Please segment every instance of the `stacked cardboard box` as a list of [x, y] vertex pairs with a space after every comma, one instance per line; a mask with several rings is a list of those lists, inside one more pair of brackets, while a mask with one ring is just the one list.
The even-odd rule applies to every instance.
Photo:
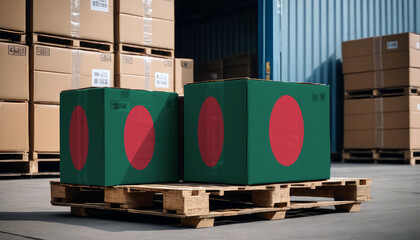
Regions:
[[[26, 26], [26, 20], [25, 16], [26, 10], [26, 0], [2, 0], [0, 3], [0, 152], [2, 160], [0, 163], [0, 174], [6, 174], [14, 173], [26, 170], [25, 168], [18, 168], [22, 165], [27, 166], [27, 162], [29, 149], [29, 103], [29, 50], [27, 46], [20, 44], [25, 42]], [[22, 162], [17, 162], [18, 158]]]
[[65, 90], [89, 87], [114, 87], [114, 82], [113, 25], [113, 1], [94, 0], [90, 1], [78, 1], [64, 0], [60, 1], [50, 0], [30, 0], [28, 4], [28, 29], [30, 33], [29, 50], [30, 60], [29, 69], [30, 102], [29, 121], [30, 137], [29, 146], [32, 158], [36, 163], [42, 160], [37, 158], [42, 155], [58, 159], [60, 148], [59, 114], [60, 92]]
[[[137, 0], [127, 1], [117, 0], [115, 11], [115, 38], [118, 51], [115, 56], [116, 60], [116, 87], [135, 89], [159, 91], [183, 93], [183, 87], [186, 83], [193, 82], [192, 70], [193, 66], [192, 60], [188, 59], [184, 59], [174, 60], [174, 1], [161, 0], [149, 1]], [[192, 69], [190, 74], [188, 69]]]
[[257, 75], [258, 67], [256, 55], [252, 54], [243, 54], [239, 55], [235, 55], [227, 57], [223, 59], [223, 76], [225, 79], [230, 78], [245, 77], [254, 78], [258, 77]]
[[195, 78], [197, 82], [201, 81], [214, 80], [223, 79], [223, 61], [221, 60], [212, 60], [214, 61], [210, 61], [200, 62], [196, 64], [195, 75], [194, 79]]
[[346, 98], [345, 102], [344, 149], [420, 149], [420, 98], [417, 93], [420, 86], [420, 35], [412, 33], [405, 33], [343, 42], [343, 65], [345, 92]]

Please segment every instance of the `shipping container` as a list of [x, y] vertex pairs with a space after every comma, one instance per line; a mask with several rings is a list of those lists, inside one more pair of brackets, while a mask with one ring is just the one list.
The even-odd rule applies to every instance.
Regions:
[[311, 0], [206, 0], [200, 1], [184, 0], [175, 2], [176, 34], [175, 38], [176, 57], [193, 58], [197, 63], [206, 61], [222, 59], [233, 55], [248, 54], [258, 54], [258, 78], [289, 82], [304, 82], [319, 83], [331, 85], [331, 151], [337, 153], [341, 153], [343, 138], [343, 81], [341, 43], [348, 40], [405, 32], [420, 32], [420, 1], [416, 0]]

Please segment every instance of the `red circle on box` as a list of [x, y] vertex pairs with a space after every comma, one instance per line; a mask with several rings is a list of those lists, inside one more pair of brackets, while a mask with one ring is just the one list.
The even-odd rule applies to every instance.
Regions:
[[77, 105], [73, 110], [70, 122], [69, 133], [69, 143], [70, 153], [73, 164], [77, 170], [82, 170], [86, 162], [87, 158], [89, 143], [89, 138], [88, 123], [86, 115], [84, 110], [81, 105]]
[[138, 170], [142, 170], [146, 168], [150, 162], [153, 156], [155, 145], [155, 131], [154, 127], [153, 120], [148, 110], [144, 106], [138, 105], [132, 109], [128, 115], [125, 123], [124, 134], [124, 143], [126, 155], [130, 163], [134, 168]]
[[271, 149], [277, 161], [284, 166], [290, 166], [296, 161], [300, 154], [302, 148], [304, 136], [304, 124], [301, 110], [298, 104], [294, 98], [288, 95], [284, 95], [278, 99], [273, 108], [271, 113], [269, 127], [269, 134]]
[[208, 97], [204, 102], [201, 107], [199, 115], [197, 134], [198, 134], [198, 141], [200, 153], [202, 158], [204, 162], [208, 167], [212, 167], [216, 165], [220, 158], [222, 152], [224, 139], [224, 127], [223, 116], [222, 111], [218, 102], [214, 97]]

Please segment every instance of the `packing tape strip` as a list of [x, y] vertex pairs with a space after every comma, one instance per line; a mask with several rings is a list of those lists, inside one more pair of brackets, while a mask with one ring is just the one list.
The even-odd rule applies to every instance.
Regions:
[[80, 87], [81, 71], [81, 51], [79, 50], [72, 50], [72, 65], [71, 84], [71, 89], [76, 89]]
[[145, 58], [144, 56], [144, 68], [145, 78], [145, 82], [144, 87], [145, 85], [145, 90], [151, 90], [151, 58], [146, 56]]
[[78, 38], [80, 33], [80, 0], [71, 0], [70, 13], [70, 24], [71, 30], [70, 28], [71, 37], [75, 37]]
[[143, 20], [143, 44], [146, 45], [151, 45], [152, 43], [152, 10], [153, 12], [152, 5], [152, 0], [143, 0], [143, 9], [144, 13]]
[[374, 84], [375, 88], [383, 88], [384, 86], [384, 77], [383, 70], [379, 70], [381, 71], [375, 71], [375, 80]]
[[375, 54], [374, 56], [375, 66], [375, 70], [382, 70], [383, 66], [382, 59], [382, 54]]
[[375, 37], [374, 40], [374, 50], [373, 54], [380, 54], [381, 52], [382, 42], [382, 38], [380, 37]]
[[384, 144], [383, 133], [383, 129], [375, 129], [375, 148], [383, 148]]
[[375, 114], [377, 112], [383, 112], [383, 98], [375, 98], [374, 101]]
[[143, 13], [144, 11], [143, 16], [149, 18], [153, 17], [152, 16], [152, 12], [153, 10], [152, 8], [152, 4], [153, 0], [143, 0]]

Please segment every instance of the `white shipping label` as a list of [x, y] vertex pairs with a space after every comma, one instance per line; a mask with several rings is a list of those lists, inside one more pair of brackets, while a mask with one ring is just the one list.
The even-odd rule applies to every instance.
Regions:
[[110, 70], [96, 69], [92, 69], [92, 86], [95, 87], [110, 87], [111, 77]]
[[397, 49], [398, 47], [398, 41], [388, 41], [387, 44], [387, 49]]
[[416, 42], [416, 48], [420, 48], [420, 42]]
[[420, 104], [417, 104], [417, 111], [420, 111]]
[[169, 88], [169, 75], [170, 74], [166, 73], [155, 72], [155, 87], [158, 88]]
[[108, 0], [91, 0], [91, 10], [94, 11], [106, 12], [110, 11], [108, 9]]

